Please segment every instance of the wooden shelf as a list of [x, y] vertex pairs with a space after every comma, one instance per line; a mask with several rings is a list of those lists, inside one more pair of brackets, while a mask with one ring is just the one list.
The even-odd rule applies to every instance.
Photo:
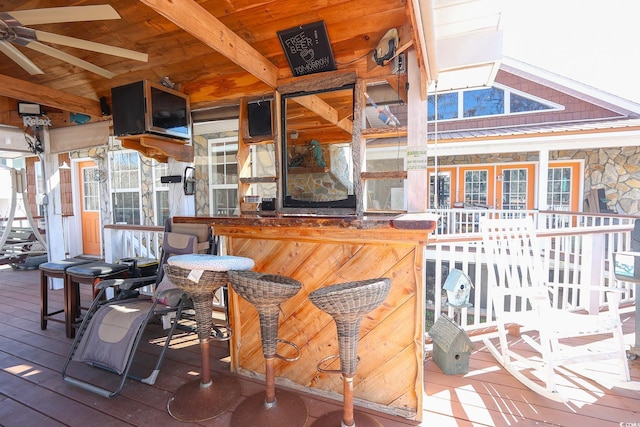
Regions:
[[330, 168], [326, 167], [289, 167], [287, 171], [288, 174], [301, 174], [322, 173], [328, 173]]
[[163, 137], [151, 134], [140, 134], [127, 136], [117, 137], [121, 142], [123, 147], [136, 150], [146, 157], [155, 159], [162, 163], [167, 163], [170, 156], [178, 161], [187, 162], [193, 162], [194, 158], [194, 150], [192, 145], [187, 145], [187, 141], [179, 139]]

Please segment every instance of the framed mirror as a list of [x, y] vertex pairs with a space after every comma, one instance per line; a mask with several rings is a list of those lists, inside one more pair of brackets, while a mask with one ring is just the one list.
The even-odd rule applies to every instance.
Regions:
[[[332, 90], [286, 94], [282, 96], [282, 123], [283, 135], [282, 162], [283, 208], [298, 213], [312, 213], [341, 214], [355, 212], [356, 200], [354, 195], [352, 141], [354, 85], [348, 85]], [[322, 213], [321, 208], [330, 210]]]

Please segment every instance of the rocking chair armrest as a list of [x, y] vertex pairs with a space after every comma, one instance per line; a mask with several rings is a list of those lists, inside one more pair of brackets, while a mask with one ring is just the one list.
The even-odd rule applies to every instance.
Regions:
[[628, 289], [623, 288], [619, 287], [614, 287], [598, 285], [567, 284], [554, 282], [550, 282], [545, 284], [550, 288], [555, 287], [570, 289], [588, 291], [614, 292], [621, 293], [628, 292]]
[[548, 299], [548, 295], [545, 293], [536, 292], [537, 289], [524, 287], [522, 288], [504, 288], [498, 287], [493, 289], [502, 296], [508, 296], [512, 295], [517, 297], [528, 298], [534, 300], [544, 300]]
[[147, 276], [135, 278], [119, 279], [113, 279], [103, 280], [99, 282], [96, 286], [97, 289], [103, 289], [111, 287], [116, 287], [122, 290], [130, 290], [139, 288], [147, 285], [151, 283], [156, 281], [157, 277], [156, 274], [152, 276]]

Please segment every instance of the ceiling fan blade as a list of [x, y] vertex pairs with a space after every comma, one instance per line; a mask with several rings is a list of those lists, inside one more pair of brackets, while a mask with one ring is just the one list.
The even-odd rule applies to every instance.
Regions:
[[91, 5], [89, 6], [73, 6], [11, 11], [12, 12], [5, 12], [18, 22], [18, 25], [24, 26], [41, 24], [75, 22], [117, 19], [122, 18], [111, 5]]
[[1, 51], [26, 71], [32, 75], [41, 74], [45, 73], [38, 67], [28, 58], [21, 52], [7, 41], [1, 40], [0, 43], [0, 51]]
[[56, 44], [97, 52], [144, 62], [148, 62], [148, 55], [144, 53], [94, 42], [47, 32], [35, 30], [37, 40], [40, 41]]
[[97, 74], [109, 79], [115, 76], [115, 74], [105, 69], [73, 56], [59, 50], [35, 41], [27, 44], [26, 47], [69, 63]]

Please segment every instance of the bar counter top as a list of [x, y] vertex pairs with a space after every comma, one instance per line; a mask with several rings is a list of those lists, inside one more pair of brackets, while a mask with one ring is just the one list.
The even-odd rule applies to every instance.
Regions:
[[[365, 316], [360, 327], [358, 353], [360, 360], [354, 380], [354, 396], [357, 404], [417, 421], [421, 418], [424, 377], [425, 278], [424, 249], [437, 222], [437, 216], [426, 214], [406, 214], [393, 217], [368, 217], [360, 219], [353, 217], [287, 216], [279, 217], [175, 217], [174, 222], [210, 224], [214, 235], [221, 237], [224, 254], [253, 258], [256, 272], [286, 276], [299, 281], [303, 286], [298, 293], [280, 305], [278, 337], [296, 344], [300, 350], [300, 358], [292, 363], [275, 359], [275, 383], [341, 400], [342, 384], [340, 376], [318, 371], [317, 363], [338, 352], [336, 328], [331, 317], [314, 306], [308, 299], [309, 293], [325, 286], [374, 278], [391, 278], [391, 288], [384, 302]], [[261, 345], [259, 316], [254, 306], [238, 295], [230, 285], [229, 290], [229, 319], [233, 332], [230, 343], [231, 369], [235, 373], [256, 378], [264, 378], [264, 358]], [[277, 349], [286, 357], [293, 357], [284, 345]], [[339, 369], [339, 361], [332, 359], [328, 369]]]
[[[195, 217], [174, 217], [173, 221], [180, 223], [204, 223], [213, 227], [214, 234], [235, 235], [244, 235], [260, 233], [265, 239], [270, 235], [279, 236], [284, 232], [302, 236], [322, 235], [331, 236], [333, 240], [350, 241], [360, 241], [364, 238], [369, 241], [373, 238], [383, 241], [404, 242], [410, 242], [414, 244], [426, 244], [427, 235], [436, 228], [438, 216], [433, 214], [420, 213], [418, 214], [406, 214], [394, 216], [370, 216], [361, 218], [351, 217], [301, 216], [274, 216], [210, 217], [201, 216]], [[321, 230], [331, 230], [331, 234], [325, 234]], [[367, 229], [375, 233], [366, 233]]]
[[302, 226], [307, 227], [328, 227], [362, 229], [396, 228], [432, 230], [436, 227], [437, 216], [433, 214], [408, 214], [391, 217], [387, 216], [369, 216], [361, 218], [353, 217], [302, 216], [253, 216], [231, 217], [208, 217], [204, 216], [192, 217], [174, 217], [174, 222], [187, 223], [206, 223], [213, 226], [220, 225], [286, 227]]

